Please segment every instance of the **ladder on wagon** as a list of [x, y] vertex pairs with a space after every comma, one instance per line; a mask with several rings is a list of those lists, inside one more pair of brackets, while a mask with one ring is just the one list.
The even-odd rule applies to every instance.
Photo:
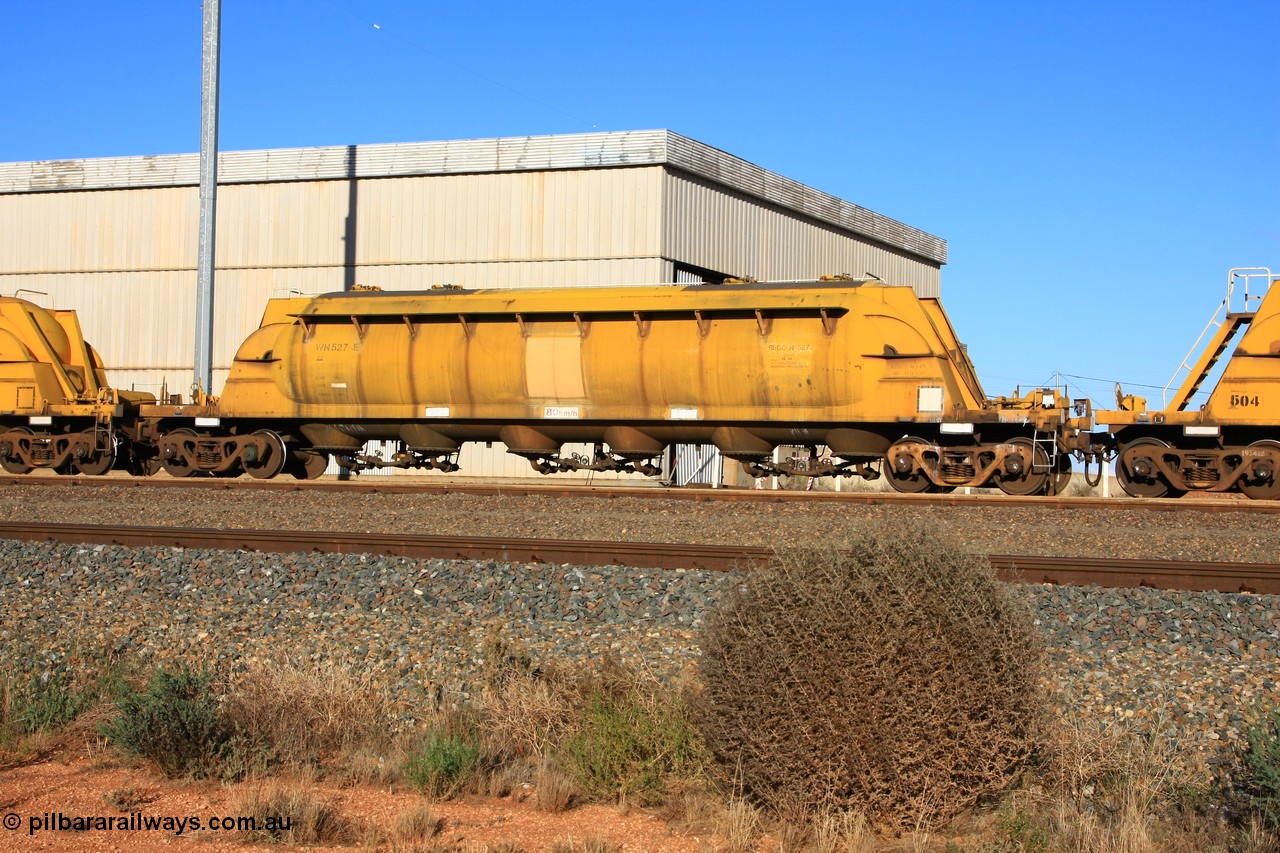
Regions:
[[[1058, 459], [1058, 434], [1056, 430], [1042, 431], [1037, 429], [1033, 432], [1032, 473], [1038, 473], [1051, 472], [1056, 470]], [[1041, 463], [1036, 462], [1038, 455], [1033, 451], [1038, 447], [1044, 454], [1045, 462]]]
[[[1251, 322], [1256, 313], [1250, 309], [1250, 301], [1261, 301], [1272, 279], [1271, 269], [1259, 267], [1237, 268], [1229, 270], [1226, 295], [1163, 390], [1163, 399], [1166, 410], [1184, 411], [1240, 330]], [[1243, 296], [1242, 311], [1232, 311], [1232, 303], [1238, 285]], [[1260, 281], [1264, 284], [1261, 295], [1250, 295], [1250, 284]], [[1185, 374], [1186, 378], [1171, 401], [1169, 397], [1170, 390]], [[1211, 329], [1216, 330], [1201, 350], [1201, 345]], [[1199, 357], [1191, 361], [1198, 351]]]

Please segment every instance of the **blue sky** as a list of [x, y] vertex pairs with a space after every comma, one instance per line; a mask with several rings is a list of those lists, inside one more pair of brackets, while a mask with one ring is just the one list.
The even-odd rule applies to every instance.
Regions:
[[[1280, 1], [985, 2], [703, 3], [440, 3], [387, 0], [223, 0], [220, 146], [224, 150], [659, 128], [668, 128], [947, 239], [951, 261], [943, 269], [943, 299], [991, 394], [1042, 383], [1060, 370], [1078, 390], [1109, 406], [1116, 379], [1158, 401], [1163, 387], [1224, 294], [1227, 268], [1259, 264], [1280, 270]], [[0, 1], [0, 161], [190, 152], [199, 148], [200, 4], [197, 0], [109, 2]]]

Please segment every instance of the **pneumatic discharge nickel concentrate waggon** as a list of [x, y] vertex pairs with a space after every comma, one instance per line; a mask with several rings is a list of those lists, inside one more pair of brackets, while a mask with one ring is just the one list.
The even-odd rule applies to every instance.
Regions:
[[[227, 474], [318, 476], [334, 454], [355, 468], [378, 464], [451, 470], [464, 441], [501, 442], [542, 472], [580, 469], [658, 472], [661, 455], [673, 443], [710, 443], [757, 475], [770, 473], [874, 477], [882, 474], [903, 492], [994, 485], [1017, 495], [1049, 491], [1069, 469], [1068, 442], [1074, 430], [1069, 401], [1054, 392], [1036, 391], [1018, 399], [988, 399], [939, 302], [881, 282], [842, 279], [804, 283], [498, 290], [358, 291], [269, 301], [260, 327], [240, 346], [221, 396], [182, 405], [166, 400], [138, 404], [135, 422], [121, 416], [113, 439], [120, 462], [143, 474], [162, 466], [170, 475]], [[16, 471], [49, 465], [41, 443], [57, 441], [61, 421], [31, 423], [31, 412], [0, 398], [10, 428], [0, 438], [7, 469]], [[824, 446], [829, 452], [804, 466], [772, 460], [778, 445]], [[374, 460], [361, 452], [368, 440], [397, 440], [404, 448], [391, 460]], [[587, 457], [561, 454], [566, 442], [593, 445]], [[59, 471], [87, 470], [83, 458], [59, 458]], [[0, 379], [11, 401], [15, 381]], [[25, 303], [28, 316], [44, 310]]]
[[[240, 346], [222, 394], [185, 403], [107, 389], [96, 369], [93, 417], [66, 408], [90, 406], [89, 391], [44, 380], [76, 366], [78, 325], [64, 348], [33, 346], [10, 329], [62, 315], [16, 299], [0, 300], [0, 322], [14, 339], [0, 365], [0, 460], [10, 473], [48, 466], [65, 473], [101, 473], [112, 466], [147, 473], [316, 477], [335, 455], [353, 470], [385, 465], [453, 470], [464, 442], [501, 442], [542, 473], [580, 469], [658, 473], [661, 456], [671, 444], [710, 443], [754, 474], [884, 477], [900, 492], [926, 492], [992, 485], [1014, 495], [1055, 494], [1070, 476], [1072, 455], [1093, 464], [1118, 451], [1120, 483], [1133, 495], [1156, 495], [1208, 487], [1203, 472], [1179, 479], [1179, 467], [1205, 468], [1205, 450], [1221, 476], [1213, 488], [1238, 488], [1255, 497], [1271, 497], [1279, 455], [1263, 435], [1278, 422], [1221, 430], [1212, 449], [1205, 414], [1145, 412], [1145, 400], [1119, 395], [1115, 435], [1094, 432], [1089, 401], [1073, 403], [1058, 389], [1037, 389], [1016, 397], [988, 398], [939, 301], [880, 281], [840, 278], [812, 282], [497, 290], [434, 289], [420, 292], [381, 292], [375, 288], [269, 301], [260, 327]], [[368, 440], [394, 440], [401, 449], [388, 460], [363, 453]], [[775, 447], [811, 447], [810, 457], [777, 461]], [[561, 453], [563, 444], [592, 445], [589, 455]], [[1266, 300], [1255, 316], [1270, 316]], [[1267, 328], [1259, 319], [1248, 334]], [[1264, 381], [1250, 373], [1239, 382]]]

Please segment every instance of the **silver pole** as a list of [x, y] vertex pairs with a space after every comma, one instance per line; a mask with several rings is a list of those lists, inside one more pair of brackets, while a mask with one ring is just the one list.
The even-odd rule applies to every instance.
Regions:
[[210, 393], [212, 387], [213, 303], [217, 167], [220, 0], [203, 0], [202, 104], [200, 168], [200, 222], [195, 331], [195, 363], [193, 397], [199, 392]]

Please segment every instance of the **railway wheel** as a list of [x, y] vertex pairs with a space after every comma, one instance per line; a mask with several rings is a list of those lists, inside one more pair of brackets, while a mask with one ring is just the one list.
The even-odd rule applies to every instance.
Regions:
[[242, 459], [242, 465], [244, 469], [251, 477], [259, 479], [269, 479], [275, 477], [283, 470], [288, 459], [288, 454], [283, 439], [275, 432], [268, 430], [259, 430], [252, 435], [264, 442], [265, 448], [259, 456], [252, 462]]
[[1053, 494], [1057, 496], [1064, 495], [1070, 487], [1073, 473], [1071, 458], [1068, 454], [1059, 453], [1055, 461], [1054, 474]]
[[[935, 492], [939, 490], [924, 472], [919, 470], [912, 472], [899, 472], [886, 458], [881, 469], [886, 473], [886, 478], [893, 489], [903, 493], [917, 493]], [[923, 439], [908, 436], [895, 443], [890, 449], [890, 455], [894, 450], [929, 445]]]
[[1030, 460], [1031, 464], [1019, 463], [1014, 470], [1010, 470], [1008, 463], [996, 477], [997, 485], [1005, 493], [1012, 496], [1026, 496], [1044, 494], [1050, 482], [1050, 461], [1043, 447], [1024, 437], [1011, 439], [1008, 443], [1022, 449], [1022, 460]]
[[328, 467], [329, 456], [327, 452], [313, 449], [295, 450], [291, 455], [287, 469], [295, 479], [306, 480], [315, 479], [321, 476]]
[[[1273, 500], [1280, 499], [1280, 472], [1271, 465], [1266, 465], [1267, 474], [1262, 477], [1252, 477], [1241, 481], [1240, 490], [1251, 499], [1260, 500]], [[1272, 440], [1260, 440], [1249, 445], [1250, 448], [1265, 448], [1275, 450], [1280, 450], [1280, 442]], [[1255, 473], [1260, 468], [1254, 467]]]
[[74, 464], [75, 469], [82, 474], [93, 476], [99, 476], [105, 474], [113, 468], [117, 458], [115, 437], [108, 432], [101, 432], [93, 431], [85, 436], [88, 440], [98, 446], [92, 455], [82, 460], [77, 460]]
[[1165, 442], [1155, 438], [1146, 437], [1138, 439], [1126, 445], [1117, 456], [1115, 466], [1117, 479], [1122, 489], [1130, 496], [1140, 498], [1161, 498], [1171, 496], [1178, 496], [1183, 493], [1174, 489], [1160, 473], [1150, 459], [1153, 454], [1157, 455], [1170, 446]]
[[[26, 463], [18, 453], [18, 449], [14, 446], [12, 455], [0, 456], [0, 468], [10, 474], [26, 474], [32, 470], [32, 466]], [[20, 433], [27, 436], [33, 435], [32, 431], [24, 427], [14, 427], [9, 433]]]
[[[176, 456], [172, 458], [162, 457], [161, 464], [164, 470], [171, 476], [177, 478], [183, 478], [193, 476], [196, 472], [195, 465], [187, 461], [184, 457]], [[167, 434], [166, 438], [173, 437], [189, 438], [193, 439], [197, 437], [193, 430], [185, 428], [179, 428]]]

